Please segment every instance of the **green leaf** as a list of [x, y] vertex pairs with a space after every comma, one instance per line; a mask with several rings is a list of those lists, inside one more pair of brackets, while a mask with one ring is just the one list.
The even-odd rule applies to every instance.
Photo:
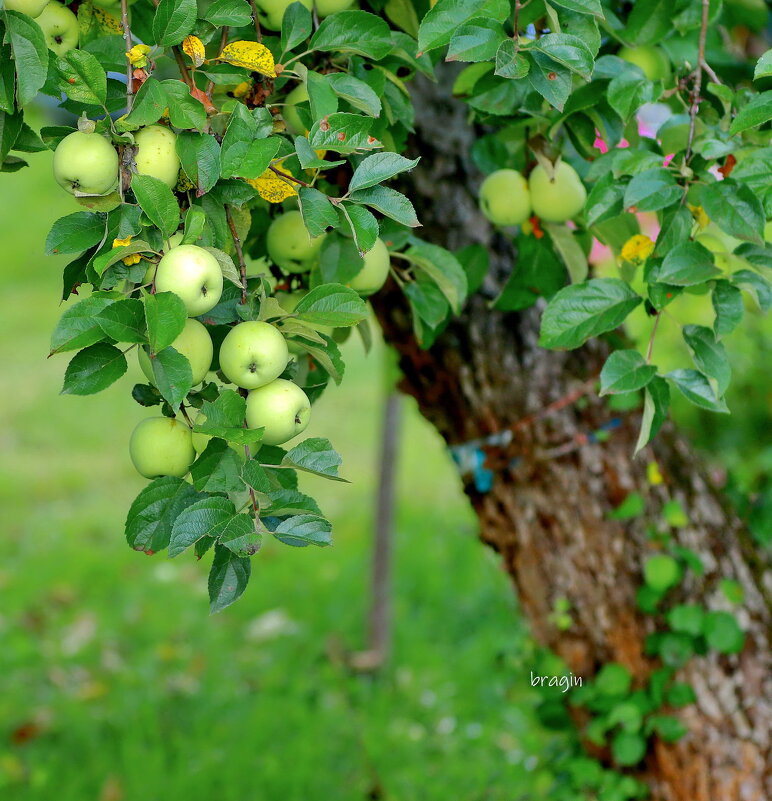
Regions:
[[25, 106], [33, 100], [46, 82], [49, 65], [49, 53], [43, 32], [33, 19], [17, 11], [6, 10], [4, 16], [6, 27], [6, 40], [11, 48], [16, 74], [16, 91], [19, 108]]
[[134, 343], [142, 343], [146, 341], [146, 329], [143, 304], [138, 298], [126, 298], [114, 302], [94, 313], [94, 319], [106, 335], [117, 342]]
[[447, 45], [455, 32], [461, 25], [474, 16], [486, 5], [486, 0], [439, 0], [439, 2], [426, 13], [420, 23], [418, 35], [418, 49], [422, 53]]
[[281, 521], [273, 532], [274, 536], [282, 542], [288, 545], [303, 547], [309, 545], [326, 546], [331, 544], [331, 525], [329, 521], [319, 515], [296, 515]]
[[205, 20], [216, 27], [230, 26], [231, 27], [242, 27], [248, 25], [252, 22], [252, 12], [249, 3], [244, 0], [215, 0], [206, 10], [202, 17]]
[[404, 285], [403, 290], [409, 301], [412, 311], [431, 328], [437, 327], [448, 315], [450, 311], [449, 304], [437, 285], [424, 274], [420, 272], [415, 280]]
[[604, 17], [603, 11], [600, 0], [552, 0], [552, 4], [582, 14], [593, 15], [602, 18]]
[[90, 105], [102, 106], [106, 103], [107, 95], [107, 76], [105, 70], [95, 56], [85, 50], [77, 49], [72, 49], [63, 56], [57, 59], [57, 67], [59, 74], [59, 87], [73, 101]]
[[169, 557], [173, 558], [204, 537], [217, 538], [225, 526], [235, 515], [236, 511], [232, 502], [226, 498], [219, 496], [201, 498], [185, 508], [173, 522], [169, 547]]
[[176, 147], [183, 171], [196, 189], [196, 196], [200, 197], [208, 192], [216, 183], [220, 176], [220, 147], [213, 136], [206, 134], [184, 131], [178, 134]]
[[172, 409], [178, 409], [192, 386], [192, 373], [190, 363], [186, 357], [170, 346], [161, 350], [151, 357], [151, 362], [155, 384], [161, 394]]
[[528, 55], [532, 62], [527, 75], [528, 81], [536, 91], [558, 110], [562, 111], [572, 89], [572, 74], [570, 70], [542, 53], [529, 51]]
[[345, 160], [328, 161], [319, 157], [308, 141], [305, 137], [296, 137], [294, 141], [296, 152], [302, 168], [305, 169], [313, 168], [326, 169], [346, 163]]
[[351, 230], [358, 251], [362, 255], [371, 249], [377, 240], [379, 232], [379, 224], [374, 215], [362, 206], [346, 203], [339, 206]]
[[626, 124], [643, 104], [651, 102], [654, 98], [654, 86], [639, 70], [626, 70], [611, 80], [608, 87], [608, 103], [620, 116]]
[[[317, 503], [314, 499], [294, 489], [287, 489], [273, 490], [269, 489], [267, 492], [269, 504], [262, 509], [263, 514], [267, 516], [284, 516], [294, 514], [310, 514], [322, 516]], [[265, 473], [264, 469], [260, 469]]]
[[155, 553], [167, 547], [170, 541], [174, 523], [186, 508], [201, 498], [191, 485], [180, 478], [168, 476], [155, 479], [141, 491], [130, 507], [125, 524], [125, 533], [128, 543], [133, 549], [150, 553]]
[[684, 325], [683, 330], [683, 336], [685, 341], [692, 353], [695, 365], [705, 375], [716, 380], [718, 397], [723, 397], [729, 385], [731, 377], [731, 369], [724, 345], [716, 340], [714, 332], [708, 327], [696, 325]]
[[766, 77], [772, 76], [772, 49], [765, 52], [758, 60], [754, 70], [754, 81]]
[[251, 561], [247, 558], [239, 557], [227, 548], [218, 544], [215, 548], [215, 553], [208, 581], [208, 586], [210, 602], [210, 613], [214, 614], [222, 610], [237, 600], [243, 593], [248, 583], [251, 572]]
[[624, 207], [629, 210], [634, 207], [636, 211], [657, 211], [678, 202], [683, 194], [683, 189], [677, 185], [671, 173], [664, 168], [654, 168], [643, 172], [633, 177], [625, 192], [624, 199]]
[[304, 296], [295, 308], [295, 312], [300, 319], [315, 325], [338, 327], [351, 326], [355, 325], [368, 316], [367, 306], [358, 293], [347, 287], [333, 283], [326, 283], [313, 289]]
[[280, 464], [284, 467], [290, 467], [322, 477], [348, 483], [347, 480], [338, 476], [338, 468], [342, 461], [341, 456], [333, 449], [329, 440], [322, 438], [309, 438], [294, 447], [284, 455]]
[[601, 385], [601, 395], [638, 391], [645, 387], [657, 373], [657, 367], [646, 363], [642, 355], [637, 350], [619, 350], [611, 353], [604, 365], [600, 375]]
[[445, 61], [477, 62], [490, 61], [495, 58], [501, 44], [508, 39], [501, 24], [497, 20], [482, 18], [474, 18], [460, 26], [454, 31], [450, 41]]
[[754, 296], [759, 307], [764, 314], [772, 307], [772, 289], [768, 281], [762, 276], [749, 270], [739, 270], [731, 275], [732, 283], [750, 292]]
[[309, 9], [299, 2], [293, 2], [286, 9], [282, 20], [281, 41], [281, 48], [282, 54], [294, 48], [311, 36], [313, 29], [312, 15]]
[[674, 742], [680, 739], [686, 734], [688, 730], [684, 723], [672, 715], [655, 715], [648, 719], [648, 726], [665, 742]]
[[613, 758], [616, 763], [621, 766], [631, 766], [636, 764], [642, 760], [646, 753], [646, 741], [644, 737], [638, 733], [626, 732], [622, 731], [614, 736], [611, 743], [611, 749]]
[[105, 235], [105, 218], [103, 214], [83, 211], [71, 214], [57, 220], [52, 227], [46, 239], [45, 251], [46, 255], [51, 255], [80, 252], [89, 248], [102, 241]]
[[556, 250], [568, 271], [572, 283], [578, 283], [585, 280], [588, 274], [588, 267], [587, 258], [573, 231], [565, 225], [542, 222], [542, 227], [548, 234]]
[[372, 117], [344, 112], [338, 112], [328, 115], [326, 119], [315, 121], [308, 135], [308, 139], [313, 149], [322, 149], [344, 154], [351, 153], [361, 149], [371, 149], [380, 146], [380, 142], [369, 134], [374, 122]]
[[732, 122], [729, 131], [730, 135], [735, 135], [768, 122], [772, 117], [772, 90], [763, 92], [755, 96], [744, 106], [740, 110]]
[[350, 197], [353, 202], [360, 203], [375, 209], [384, 215], [403, 225], [410, 227], [417, 227], [421, 225], [417, 218], [416, 213], [411, 201], [404, 195], [388, 187], [378, 185], [354, 192]]
[[325, 75], [324, 78], [338, 97], [344, 100], [357, 109], [372, 117], [379, 117], [382, 106], [380, 99], [373, 89], [365, 82], [347, 73], [338, 72]]
[[720, 586], [722, 593], [729, 602], [733, 604], [743, 604], [745, 593], [742, 585], [736, 580], [724, 578], [720, 582]]
[[621, 664], [614, 662], [608, 662], [599, 670], [594, 680], [594, 684], [599, 694], [607, 697], [626, 696], [630, 691], [632, 680], [632, 676], [629, 670]]
[[149, 244], [142, 240], [134, 240], [127, 245], [115, 247], [102, 253], [98, 256], [94, 258], [91, 265], [97, 275], [102, 276], [108, 268], [130, 255], [146, 252], [154, 252]]
[[208, 443], [205, 449], [191, 467], [191, 477], [195, 488], [200, 491], [211, 492], [237, 492], [243, 489], [243, 484], [240, 477], [242, 462], [240, 458], [232, 448], [224, 440], [217, 438], [213, 438]]
[[258, 122], [242, 103], [237, 103], [232, 111], [226, 132], [222, 142], [220, 154], [221, 174], [224, 178], [235, 176], [249, 178], [255, 178], [264, 172], [278, 151], [281, 142], [280, 137], [258, 138]]
[[195, 432], [219, 438], [240, 445], [249, 445], [253, 452], [262, 439], [262, 429], [251, 429], [243, 427], [246, 410], [246, 400], [233, 390], [222, 390], [218, 398], [214, 402], [206, 401], [202, 405], [201, 415], [196, 421], [194, 427]]
[[206, 111], [202, 103], [197, 99], [191, 96], [189, 88], [183, 81], [171, 79], [162, 82], [163, 90], [166, 95], [170, 121], [174, 127], [183, 129], [192, 128], [201, 129], [205, 126], [207, 119]]
[[152, 124], [160, 119], [168, 105], [167, 96], [161, 83], [155, 78], [151, 76], [143, 82], [135, 96], [131, 111], [124, 120], [125, 124], [143, 126]]
[[531, 63], [527, 57], [521, 52], [514, 41], [509, 38], [505, 38], [498, 48], [495, 55], [495, 75], [508, 79], [519, 80], [527, 76], [530, 69]]
[[715, 314], [714, 329], [717, 337], [731, 333], [742, 320], [744, 309], [741, 291], [727, 281], [721, 280], [716, 282], [712, 294], [712, 303]]
[[0, 162], [4, 161], [6, 157], [13, 148], [22, 129], [23, 121], [23, 114], [19, 112], [15, 114], [9, 114], [4, 111], [0, 113]]
[[578, 347], [590, 338], [618, 327], [632, 310], [641, 303], [641, 299], [623, 280], [612, 278], [604, 278], [571, 285], [560, 290], [548, 304], [542, 318], [539, 344], [543, 347], [555, 349], [570, 349]]
[[237, 556], [242, 557], [247, 557], [256, 553], [259, 549], [262, 538], [262, 535], [255, 530], [255, 521], [249, 514], [238, 514], [229, 521], [220, 535], [219, 543]]
[[701, 606], [694, 604], [681, 604], [672, 608], [667, 614], [667, 620], [670, 628], [677, 632], [681, 632], [694, 636], [698, 636], [702, 633], [703, 622], [705, 614]]
[[540, 240], [532, 236], [521, 236], [517, 238], [518, 259], [501, 293], [493, 303], [495, 309], [517, 311], [532, 306], [539, 297], [551, 298], [565, 283], [566, 274], [564, 266], [557, 258], [553, 249], [544, 238]]
[[665, 377], [671, 380], [688, 401], [701, 408], [720, 413], [730, 413], [723, 399], [717, 398], [707, 379], [702, 373], [692, 369], [680, 369], [668, 373]]
[[657, 282], [679, 286], [689, 286], [703, 283], [721, 274], [714, 264], [712, 254], [700, 244], [695, 242], [685, 242], [676, 246], [666, 254], [656, 278]]
[[723, 180], [704, 186], [700, 194], [700, 203], [708, 215], [723, 231], [731, 236], [760, 245], [764, 244], [763, 232], [765, 223], [764, 209], [756, 193], [744, 183], [738, 183], [730, 179]]
[[706, 613], [703, 629], [708, 646], [722, 654], [733, 654], [740, 653], [744, 648], [745, 636], [736, 619], [731, 613], [723, 611], [715, 611]]
[[125, 374], [128, 368], [124, 354], [114, 346], [103, 342], [99, 342], [88, 347], [76, 354], [70, 362], [65, 373], [61, 394], [88, 395], [97, 393], [105, 389]]
[[586, 80], [590, 79], [594, 66], [594, 61], [592, 53], [585, 43], [578, 37], [563, 33], [550, 33], [536, 40], [529, 46], [529, 50], [535, 50], [540, 52], [562, 65]]
[[447, 300], [454, 312], [459, 313], [467, 294], [467, 279], [465, 271], [454, 255], [449, 251], [436, 245], [425, 242], [421, 242], [407, 249], [406, 254], [414, 265], [432, 279]]
[[79, 301], [63, 313], [51, 337], [50, 356], [55, 353], [81, 349], [103, 340], [105, 336], [96, 315], [117, 301], [112, 297], [91, 296]]
[[298, 200], [304, 223], [311, 237], [321, 236], [328, 228], [337, 226], [338, 220], [337, 212], [327, 196], [318, 190], [307, 187], [300, 187]]
[[666, 417], [670, 402], [669, 386], [663, 378], [655, 376], [646, 387], [644, 395], [644, 409], [642, 419], [641, 428], [635, 450], [636, 454], [649, 443], [659, 430]]
[[151, 221], [161, 232], [165, 238], [169, 238], [177, 229], [179, 225], [179, 207], [177, 201], [168, 185], [159, 179], [150, 175], [132, 174], [131, 187], [138, 202], [143, 211]]
[[392, 50], [391, 33], [387, 24], [382, 18], [368, 12], [356, 10], [338, 12], [327, 17], [320, 24], [310, 43], [310, 49], [315, 50], [354, 53], [378, 60], [385, 58]]
[[677, 682], [667, 689], [666, 696], [667, 703], [671, 706], [678, 708], [692, 704], [696, 701], [696, 695], [691, 686], [683, 682]]
[[171, 292], [164, 292], [153, 294], [146, 294], [143, 299], [144, 303], [149, 345], [152, 353], [158, 353], [167, 347], [182, 333], [187, 321], [187, 311], [184, 303], [180, 297]]
[[195, 0], [160, 0], [155, 12], [152, 25], [153, 38], [156, 43], [164, 47], [168, 47], [180, 44], [184, 38], [192, 32], [195, 24], [197, 11]]
[[372, 187], [401, 173], [412, 169], [418, 164], [419, 158], [411, 160], [392, 152], [382, 152], [367, 156], [359, 164], [352, 175], [349, 185], [349, 193]]

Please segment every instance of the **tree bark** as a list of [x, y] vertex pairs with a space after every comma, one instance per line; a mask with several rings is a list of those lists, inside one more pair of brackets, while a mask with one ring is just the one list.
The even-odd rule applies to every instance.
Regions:
[[[700, 578], [691, 571], [674, 593], [675, 601], [699, 603], [711, 609], [730, 609], [719, 588], [721, 578], [736, 579], [745, 590], [745, 600], [737, 613], [747, 638], [743, 652], [733, 656], [709, 655], [693, 658], [678, 676], [696, 689], [697, 702], [678, 713], [690, 731], [675, 745], [656, 740], [636, 775], [650, 784], [653, 798], [668, 801], [761, 801], [772, 799], [772, 662], [770, 643], [772, 580], [740, 521], [732, 514], [688, 445], [667, 426], [637, 458], [632, 457], [639, 426], [639, 412], [616, 414], [590, 390], [609, 350], [605, 341], [595, 341], [572, 353], [546, 351], [537, 346], [541, 305], [521, 313], [497, 312], [489, 304], [517, 262], [509, 239], [493, 231], [477, 210], [476, 191], [481, 179], [469, 156], [476, 132], [469, 124], [466, 107], [450, 97], [448, 75], [437, 85], [418, 79], [413, 86], [417, 118], [413, 149], [423, 159], [402, 187], [414, 201], [424, 227], [419, 236], [454, 250], [476, 241], [488, 247], [493, 263], [485, 284], [428, 350], [420, 350], [413, 336], [409, 313], [399, 290], [391, 283], [373, 300], [387, 340], [397, 349], [403, 374], [401, 389], [415, 397], [423, 413], [453, 450], [515, 426], [510, 444], [467, 445], [467, 454], [481, 449], [494, 477], [490, 489], [477, 487], [471, 474], [464, 475], [464, 488], [479, 518], [481, 539], [500, 554], [537, 640], [557, 652], [574, 673], [589, 679], [604, 662], [617, 661], [628, 667], [639, 687], [657, 663], [644, 654], [644, 639], [655, 627], [656, 619], [638, 612], [634, 594], [642, 582], [642, 564], [658, 550], [645, 533], [646, 524], [661, 520], [662, 506], [676, 498], [688, 515], [688, 525], [672, 530], [673, 541], [698, 553], [706, 569]], [[645, 514], [625, 523], [609, 519], [609, 513], [633, 491], [645, 498]], [[550, 621], [556, 599], [570, 600], [573, 624], [563, 632]], [[665, 480], [653, 486], [647, 478], [647, 465], [655, 460]], [[597, 438], [591, 433], [605, 427], [609, 436]]]

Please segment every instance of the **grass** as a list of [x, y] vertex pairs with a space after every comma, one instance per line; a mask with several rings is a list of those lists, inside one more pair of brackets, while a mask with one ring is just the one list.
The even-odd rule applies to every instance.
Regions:
[[173, 561], [130, 552], [121, 533], [129, 502], [144, 484], [128, 462], [127, 443], [131, 428], [148, 413], [129, 398], [137, 367], [106, 394], [83, 398], [58, 395], [67, 357], [46, 359], [48, 338], [57, 318], [62, 260], [42, 256], [44, 236], [53, 219], [77, 209], [51, 181], [47, 154], [39, 154], [30, 169], [4, 177], [0, 236], [4, 251], [0, 352], [7, 382], [0, 400], [3, 421], [0, 489], [3, 523], [0, 545], [0, 796], [6, 801], [115, 801], [275, 799], [304, 801], [362, 799], [376, 789], [386, 799], [508, 799], [546, 780], [536, 760], [547, 738], [534, 724], [525, 666], [532, 649], [516, 611], [509, 583], [493, 556], [476, 542], [473, 517], [440, 440], [406, 400], [396, 517], [395, 644], [392, 666], [379, 678], [352, 675], [328, 657], [331, 640], [355, 649], [364, 645], [375, 456], [383, 388], [382, 348], [365, 359], [358, 341], [345, 346], [350, 372], [344, 386], [330, 391], [316, 408], [310, 434], [329, 436], [342, 453], [351, 485], [329, 484], [309, 476], [306, 482], [334, 523], [335, 545], [329, 549], [295, 549], [269, 542], [254, 563], [252, 584], [239, 604], [214, 618], [207, 615], [206, 566], [185, 555]]

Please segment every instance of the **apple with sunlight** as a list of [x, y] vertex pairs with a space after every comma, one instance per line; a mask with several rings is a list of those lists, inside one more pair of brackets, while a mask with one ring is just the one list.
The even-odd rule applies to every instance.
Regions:
[[185, 424], [173, 418], [161, 417], [152, 417], [144, 420], [137, 425], [131, 435], [129, 447], [130, 457], [137, 471], [146, 478], [155, 478], [161, 476], [172, 476], [181, 477], [186, 474], [195, 458], [195, 452], [192, 442], [191, 429]]
[[364, 265], [358, 274], [348, 281], [346, 285], [363, 296], [372, 295], [382, 287], [388, 277], [390, 268], [390, 255], [387, 247], [381, 239], [377, 238], [373, 247], [363, 257]]
[[116, 150], [108, 140], [100, 134], [75, 131], [64, 138], [56, 148], [53, 158], [53, 172], [55, 180], [66, 190], [72, 194], [97, 195], [105, 195], [112, 192], [116, 187], [118, 180], [119, 159]]
[[176, 134], [168, 128], [160, 125], [151, 125], [140, 130], [134, 134], [135, 144], [137, 148], [134, 159], [138, 174], [147, 175], [157, 178], [171, 188], [176, 187], [180, 165], [180, 161], [176, 151]]
[[[283, 16], [288, 6], [292, 4], [295, 0], [256, 0], [255, 5], [260, 23], [266, 28], [272, 31], [280, 31], [282, 26]], [[313, 5], [312, 0], [299, 0], [307, 9], [311, 10]]]
[[20, 12], [32, 18], [38, 17], [50, 0], [5, 0], [5, 7], [7, 10]]
[[36, 22], [43, 32], [47, 47], [58, 56], [63, 56], [78, 45], [79, 37], [79, 26], [77, 18], [73, 12], [61, 3], [51, 0], [39, 14], [36, 18]]
[[277, 379], [269, 383], [251, 391], [247, 397], [246, 406], [246, 420], [249, 428], [264, 428], [262, 443], [268, 445], [281, 445], [304, 431], [310, 420], [310, 401], [302, 389], [290, 380]]
[[268, 228], [266, 243], [268, 254], [274, 263], [284, 271], [290, 273], [302, 273], [310, 271], [317, 260], [325, 235], [311, 238], [303, 222], [301, 211], [293, 210], [284, 213], [276, 217]]
[[309, 95], [305, 83], [301, 83], [287, 94], [281, 112], [288, 132], [294, 136], [299, 136], [306, 133], [306, 129], [301, 120], [296, 108], [297, 104], [309, 101]]
[[[171, 343], [171, 347], [186, 357], [191, 367], [193, 387], [203, 381], [211, 366], [213, 357], [213, 344], [207, 328], [197, 320], [189, 318], [186, 322], [184, 329]], [[139, 365], [151, 384], [155, 383], [151, 358], [143, 348], [138, 348], [138, 359]]]
[[480, 208], [487, 219], [497, 225], [506, 226], [519, 225], [526, 221], [531, 213], [531, 205], [530, 194], [527, 182], [520, 172], [512, 169], [500, 169], [488, 175], [482, 183], [479, 194]]
[[285, 338], [273, 325], [258, 321], [246, 321], [238, 324], [231, 329], [222, 342], [219, 353], [220, 370], [230, 382], [245, 389], [254, 389], [269, 383], [278, 377], [285, 369], [289, 360], [289, 351]]
[[183, 301], [190, 317], [198, 316], [210, 310], [219, 302], [223, 288], [223, 277], [221, 268], [215, 257], [204, 248], [193, 245], [179, 245], [168, 250], [158, 264], [155, 279], [156, 292], [170, 291], [178, 295]]
[[541, 164], [536, 166], [529, 176], [529, 184], [533, 213], [546, 222], [563, 223], [576, 216], [583, 209], [587, 196], [587, 192], [576, 171], [570, 164], [561, 161], [554, 166], [554, 174], [551, 178], [547, 171]]

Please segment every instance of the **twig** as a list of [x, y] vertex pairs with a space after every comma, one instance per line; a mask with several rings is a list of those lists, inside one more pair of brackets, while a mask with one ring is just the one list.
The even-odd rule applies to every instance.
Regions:
[[[130, 29], [128, 14], [128, 0], [121, 0], [120, 4], [121, 14], [121, 24], [123, 31], [127, 62], [127, 88], [126, 92], [127, 96], [127, 113], [131, 112], [133, 101], [133, 66], [129, 54], [132, 49], [132, 37]], [[108, 112], [107, 117], [111, 118]]]
[[308, 188], [312, 185], [306, 182], [280, 170], [273, 165], [269, 165], [269, 169], [286, 182], [293, 182]]
[[685, 159], [688, 164], [691, 157], [696, 123], [696, 118], [699, 108], [702, 83], [702, 74], [705, 63], [705, 50], [708, 25], [710, 0], [702, 0], [702, 14], [699, 38], [697, 64], [694, 73], [694, 79], [691, 99], [689, 132]]
[[226, 219], [230, 230], [237, 256], [240, 272], [240, 277], [242, 289], [241, 294], [241, 303], [245, 305], [247, 298], [247, 286], [246, 265], [241, 244], [241, 240], [238, 234], [231, 212], [230, 207], [226, 204], [225, 209]]
[[193, 82], [181, 52], [179, 46], [173, 46], [172, 50], [183, 80], [188, 86], [189, 88], [193, 88]]
[[262, 37], [261, 28], [260, 24], [255, 0], [250, 0], [255, 29], [256, 37], [257, 42], [262, 42]]
[[514, 9], [513, 28], [514, 26], [513, 37], [515, 44], [515, 48], [517, 52], [518, 47], [519, 25], [519, 14], [522, 7], [521, 0], [515, 0]]
[[723, 83], [715, 72], [706, 61], [703, 60], [702, 65], [702, 69], [708, 76], [713, 83], [721, 85]]
[[[222, 52], [227, 44], [229, 30], [228, 26], [224, 26], [221, 31], [219, 50], [218, 56]], [[211, 100], [215, 84], [213, 80], [210, 80], [207, 85], [205, 92], [206, 96]]]

